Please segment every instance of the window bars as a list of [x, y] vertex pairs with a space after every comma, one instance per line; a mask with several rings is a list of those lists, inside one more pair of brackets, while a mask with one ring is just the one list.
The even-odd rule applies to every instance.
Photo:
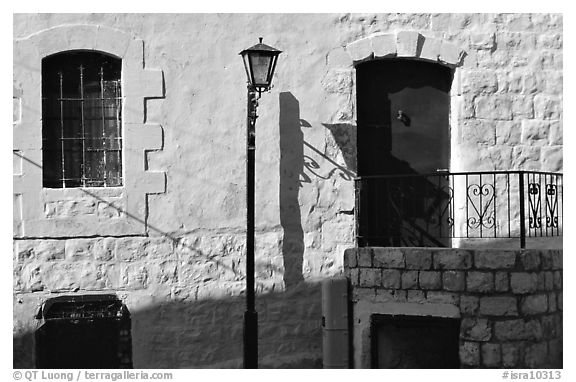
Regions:
[[44, 187], [53, 188], [94, 187], [114, 187], [122, 185], [122, 155], [121, 108], [122, 103], [121, 88], [121, 60], [96, 52], [65, 52], [45, 58], [42, 64], [42, 98], [43, 180]]

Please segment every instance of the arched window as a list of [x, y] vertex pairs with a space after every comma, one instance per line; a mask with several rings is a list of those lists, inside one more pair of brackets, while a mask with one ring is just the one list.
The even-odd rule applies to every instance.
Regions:
[[43, 186], [47, 188], [98, 187], [113, 187], [122, 185], [122, 148], [121, 107], [122, 103], [121, 90], [121, 60], [106, 54], [90, 51], [70, 51], [52, 55], [42, 60], [42, 94]]

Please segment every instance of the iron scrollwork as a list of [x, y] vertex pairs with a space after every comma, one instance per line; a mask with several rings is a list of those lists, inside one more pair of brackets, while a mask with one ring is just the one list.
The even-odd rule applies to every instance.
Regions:
[[546, 219], [546, 226], [553, 228], [558, 228], [557, 194], [557, 186], [552, 184], [546, 184], [546, 199], [547, 211], [548, 211]]
[[469, 228], [476, 229], [482, 227], [488, 229], [493, 228], [495, 223], [495, 210], [494, 212], [495, 204], [495, 192], [494, 185], [485, 183], [486, 184], [473, 184], [468, 186], [467, 197], [476, 215], [468, 217], [467, 223]]
[[542, 227], [542, 223], [540, 213], [540, 195], [541, 185], [538, 183], [529, 183], [528, 186], [529, 208], [529, 227], [534, 229]]

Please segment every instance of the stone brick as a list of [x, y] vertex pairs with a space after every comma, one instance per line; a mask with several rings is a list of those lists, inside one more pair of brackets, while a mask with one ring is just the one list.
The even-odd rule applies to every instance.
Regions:
[[434, 61], [438, 61], [441, 53], [441, 48], [442, 40], [430, 37], [426, 37], [422, 46], [420, 54], [420, 59], [426, 59]]
[[100, 261], [109, 261], [114, 259], [115, 239], [111, 238], [106, 238], [95, 241], [92, 248], [94, 259]]
[[492, 334], [490, 323], [487, 319], [469, 318], [463, 318], [461, 321], [460, 333], [460, 337], [465, 340], [482, 341], [490, 341]]
[[418, 288], [418, 271], [403, 271], [401, 277], [401, 288], [404, 289], [409, 289]]
[[549, 126], [549, 145], [554, 146], [558, 145], [559, 146], [563, 145], [563, 128], [562, 121], [549, 121], [550, 125]]
[[552, 312], [550, 313], [556, 312], [557, 308], [557, 300], [556, 293], [553, 292], [548, 294], [548, 312]]
[[341, 94], [345, 94], [349, 93], [352, 86], [352, 82], [353, 74], [350, 70], [334, 69], [329, 69], [326, 73], [324, 77], [321, 82], [322, 87], [326, 93], [330, 93]]
[[94, 239], [70, 239], [72, 240], [67, 240], [65, 246], [66, 258], [72, 260], [88, 260], [93, 258], [93, 248], [95, 241]]
[[494, 283], [495, 291], [500, 292], [504, 292], [508, 291], [509, 287], [509, 282], [508, 273], [506, 272], [496, 272], [494, 278]]
[[452, 293], [440, 291], [427, 291], [426, 294], [426, 302], [429, 303], [449, 304], [458, 305], [459, 303], [459, 295], [455, 293]]
[[543, 272], [539, 272], [535, 275], [537, 275], [537, 285], [536, 290], [539, 291], [545, 291], [546, 289], [546, 285], [545, 287], [546, 282], [545, 273]]
[[463, 72], [462, 77], [462, 93], [483, 94], [491, 94], [495, 93], [498, 89], [498, 83], [496, 74], [492, 71], [482, 70], [475, 71], [467, 71]]
[[[548, 145], [549, 129], [549, 125], [546, 121], [530, 120], [522, 120], [522, 133], [521, 140], [522, 144], [527, 144], [540, 146], [544, 146]], [[536, 253], [538, 252], [532, 251], [530, 253]]]
[[383, 269], [381, 279], [381, 286], [385, 288], [395, 289], [399, 289], [401, 286], [401, 273], [399, 270]]
[[353, 268], [357, 267], [357, 252], [356, 248], [349, 248], [344, 251], [344, 266], [349, 268]]
[[500, 96], [491, 95], [489, 96], [480, 96], [475, 99], [475, 115], [477, 118], [494, 120], [512, 120], [512, 108], [513, 104], [511, 98]]
[[470, 45], [471, 48], [486, 50], [490, 50], [494, 47], [495, 43], [495, 35], [493, 31], [488, 33], [472, 33], [469, 35]]
[[147, 253], [145, 249], [146, 245], [146, 238], [130, 237], [126, 238], [121, 238], [116, 241], [115, 253], [119, 260], [124, 261], [132, 261], [136, 260], [145, 259]]
[[515, 320], [500, 321], [494, 322], [494, 335], [497, 340], [506, 341], [529, 340], [538, 340], [542, 338], [542, 326], [538, 320], [531, 320], [526, 322], [522, 319], [513, 319]]
[[538, 251], [530, 250], [524, 250], [520, 252], [520, 262], [524, 270], [533, 270], [537, 269], [540, 265], [540, 255]]
[[515, 368], [519, 367], [521, 362], [522, 348], [522, 343], [505, 343], [501, 345], [502, 359], [502, 367]]
[[544, 290], [549, 291], [553, 290], [554, 288], [554, 276], [553, 272], [549, 271], [545, 271], [547, 272], [543, 272], [544, 278]]
[[494, 145], [496, 142], [496, 129], [494, 123], [491, 121], [485, 120], [470, 119], [463, 121], [459, 134], [460, 136], [458, 141], [471, 144], [479, 144]]
[[520, 144], [521, 140], [522, 130], [521, 123], [516, 121], [496, 121], [492, 123], [494, 123], [496, 134], [496, 142], [499, 146], [500, 144], [513, 145]]
[[483, 343], [482, 346], [482, 360], [483, 366], [488, 367], [499, 367], [501, 364], [501, 349], [500, 344], [488, 343]]
[[33, 250], [37, 260], [42, 261], [60, 260], [64, 259], [65, 255], [65, 240], [39, 240]]
[[40, 274], [42, 279], [42, 282], [47, 290], [54, 292], [75, 291], [80, 289], [81, 283], [86, 281], [82, 281], [83, 273], [82, 275], [83, 262], [58, 262], [54, 263], [46, 263], [41, 266]]
[[120, 218], [123, 214], [126, 209], [122, 201], [118, 200], [117, 201], [113, 200], [98, 202], [97, 211], [98, 217], [102, 218], [111, 219]]
[[357, 262], [359, 267], [372, 267], [372, 255], [373, 253], [371, 248], [367, 248], [365, 247], [363, 248], [359, 248], [358, 251], [358, 258]]
[[548, 303], [546, 294], [539, 294], [535, 295], [529, 295], [522, 298], [520, 306], [522, 313], [527, 315], [543, 313], [548, 310]]
[[[162, 237], [152, 237], [147, 239], [144, 243], [144, 249], [146, 256], [150, 259], [161, 259], [176, 260], [176, 258], [172, 256], [174, 252], [172, 240], [168, 238]], [[258, 257], [259, 253], [256, 253], [256, 257]]]
[[401, 250], [397, 249], [379, 248], [374, 248], [374, 254], [373, 263], [374, 267], [391, 268], [405, 268], [404, 256]]
[[459, 354], [460, 360], [463, 365], [468, 366], [480, 366], [480, 344], [476, 342], [470, 342], [466, 341], [460, 345]]
[[513, 293], [520, 294], [528, 293], [533, 292], [537, 290], [538, 282], [537, 273], [512, 272], [510, 275], [510, 286]]
[[381, 285], [382, 281], [381, 274], [381, 270], [379, 269], [365, 268], [361, 268], [359, 272], [359, 285], [365, 287], [377, 287]]
[[543, 148], [538, 146], [521, 145], [513, 147], [513, 156], [512, 167], [527, 170], [531, 170], [535, 171], [536, 169], [540, 170], [541, 162], [541, 152]]
[[514, 316], [518, 315], [516, 299], [514, 297], [500, 296], [496, 296], [492, 297], [480, 297], [480, 314], [484, 315], [495, 316]]
[[498, 46], [498, 48], [502, 48], [508, 50], [520, 49], [525, 50], [531, 50], [535, 48], [536, 44], [536, 40], [534, 35], [529, 33], [505, 32], [499, 32], [496, 39]]
[[474, 253], [474, 264], [476, 268], [481, 269], [509, 269], [514, 268], [516, 259], [516, 251], [510, 251], [504, 250], [496, 252], [495, 250], [490, 251], [485, 251], [479, 250]]
[[558, 329], [556, 326], [556, 321], [554, 316], [552, 315], [544, 315], [543, 317], [542, 315], [541, 319], [542, 334], [544, 338], [551, 338], [555, 337], [559, 334]]
[[460, 310], [463, 315], [476, 315], [478, 311], [479, 305], [479, 297], [473, 296], [462, 295], [460, 298]]
[[541, 260], [541, 269], [544, 270], [549, 270], [553, 269], [553, 264], [552, 251], [547, 250], [543, 250], [540, 252]]
[[406, 31], [402, 31], [396, 34], [397, 42], [397, 57], [417, 57], [419, 45], [423, 42], [422, 36], [418, 32]]
[[374, 302], [378, 303], [385, 302], [406, 302], [407, 296], [406, 291], [402, 290], [394, 290], [380, 289], [376, 289]]
[[467, 291], [472, 292], [490, 292], [494, 290], [494, 275], [490, 272], [481, 272], [471, 271], [467, 272], [466, 281], [466, 287]]
[[132, 263], [122, 265], [120, 273], [121, 281], [122, 286], [129, 290], [133, 290], [144, 289], [148, 286], [149, 278], [149, 272], [146, 266], [142, 264]]
[[440, 52], [439, 61], [444, 62], [448, 64], [455, 65], [459, 62], [464, 52], [456, 45], [443, 40], [440, 48]]
[[554, 172], [563, 172], [563, 146], [550, 146], [548, 147], [541, 147], [541, 165], [543, 171]]
[[468, 251], [464, 250], [458, 250], [452, 249], [448, 251], [440, 250], [433, 253], [433, 263], [434, 269], [443, 269], [458, 270], [467, 269], [471, 268], [472, 264], [472, 253]]
[[419, 285], [421, 289], [428, 290], [432, 289], [433, 290], [441, 288], [441, 272], [429, 271], [419, 271]]
[[406, 269], [420, 269], [425, 270], [430, 269], [432, 261], [432, 256], [429, 250], [422, 250], [410, 249], [405, 252]]
[[551, 251], [552, 261], [552, 266], [554, 270], [559, 270], [563, 269], [563, 252], [560, 250], [553, 250]]
[[373, 53], [370, 38], [365, 38], [358, 40], [351, 43], [346, 46], [346, 50], [348, 54], [349, 54], [353, 61], [360, 61], [371, 57]]
[[542, 368], [546, 366], [548, 361], [547, 344], [546, 342], [541, 342], [526, 346], [524, 353], [524, 363], [526, 367], [531, 368]]
[[557, 290], [562, 289], [562, 284], [563, 286], [562, 279], [562, 271], [555, 271], [554, 274], [554, 288]]
[[546, 367], [556, 368], [560, 369], [563, 367], [562, 352], [563, 354], [562, 339], [553, 339], [548, 341], [549, 363]]
[[35, 258], [35, 252], [34, 250], [37, 245], [37, 242], [33, 240], [19, 240], [15, 241], [16, 247], [16, 257], [18, 262], [26, 262]]
[[354, 286], [359, 285], [359, 268], [355, 268], [350, 270], [350, 284]]
[[426, 298], [424, 292], [420, 290], [407, 290], [407, 302], [416, 303], [422, 303], [426, 302]]
[[536, 95], [534, 98], [534, 110], [535, 118], [540, 119], [550, 120], [551, 119], [555, 120], [562, 119], [562, 103], [561, 98], [557, 97], [550, 96], [544, 95]]
[[442, 275], [442, 279], [443, 289], [449, 291], [463, 291], [465, 288], [465, 272], [461, 271], [445, 271]]
[[[153, 262], [148, 264], [150, 274], [149, 277], [151, 283], [158, 284], [172, 285], [178, 282], [178, 274], [177, 270], [178, 266], [178, 261], [162, 260], [157, 260]], [[228, 273], [232, 273], [232, 277], [228, 277], [229, 280], [235, 280], [235, 275], [231, 272]], [[225, 280], [227, 277], [221, 277], [221, 280]]]
[[371, 40], [372, 47], [375, 57], [384, 57], [396, 54], [396, 36], [393, 34], [384, 34], [382, 35], [373, 36]]
[[559, 292], [557, 295], [557, 306], [559, 310], [563, 310], [563, 292]]

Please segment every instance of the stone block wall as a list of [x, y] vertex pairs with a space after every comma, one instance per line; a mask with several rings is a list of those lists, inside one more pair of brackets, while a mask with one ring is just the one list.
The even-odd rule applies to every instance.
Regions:
[[[34, 316], [47, 299], [61, 295], [116, 293], [131, 313], [134, 367], [161, 368], [198, 367], [241, 367], [245, 280], [244, 239], [242, 235], [215, 235], [199, 234], [180, 239], [165, 237], [107, 237], [53, 240], [17, 240], [14, 247], [14, 367], [34, 367], [34, 331], [43, 323]], [[282, 239], [280, 234], [261, 234], [256, 236], [256, 289], [258, 294], [260, 367], [321, 367], [321, 287], [316, 282], [302, 283], [288, 290], [283, 287], [283, 258], [268, 255], [277, 252]]]
[[355, 367], [370, 367], [369, 321], [372, 314], [411, 314], [460, 318], [460, 360], [462, 368], [562, 368], [562, 324], [563, 298], [562, 287], [563, 271], [561, 250], [482, 250], [366, 247], [345, 250], [345, 272], [351, 283], [354, 325], [353, 334]]
[[[398, 56], [432, 60], [455, 68], [451, 117], [453, 170], [516, 169], [562, 170], [562, 15], [532, 14], [14, 14], [13, 148], [14, 312], [15, 365], [33, 367], [33, 332], [38, 324], [33, 315], [47, 298], [63, 294], [117, 293], [133, 315], [134, 367], [205, 367], [211, 365], [239, 366], [241, 354], [237, 323], [244, 289], [245, 163], [245, 72], [237, 52], [256, 43], [260, 35], [266, 43], [282, 50], [274, 80], [274, 88], [259, 100], [256, 160], [257, 301], [273, 301], [262, 308], [262, 362], [268, 365], [318, 366], [321, 355], [319, 288], [315, 281], [343, 272], [343, 250], [354, 245], [354, 179], [356, 168], [355, 60], [365, 53], [388, 58]], [[126, 186], [118, 189], [44, 189], [42, 185], [40, 64], [42, 57], [68, 49], [96, 49], [122, 58], [125, 99], [123, 110]], [[226, 328], [231, 328], [234, 345], [225, 350]], [[423, 285], [434, 285], [436, 276], [423, 274]], [[206, 356], [190, 357], [198, 348], [211, 355]], [[188, 316], [193, 324], [179, 319]], [[391, 286], [398, 282], [391, 274]]]

